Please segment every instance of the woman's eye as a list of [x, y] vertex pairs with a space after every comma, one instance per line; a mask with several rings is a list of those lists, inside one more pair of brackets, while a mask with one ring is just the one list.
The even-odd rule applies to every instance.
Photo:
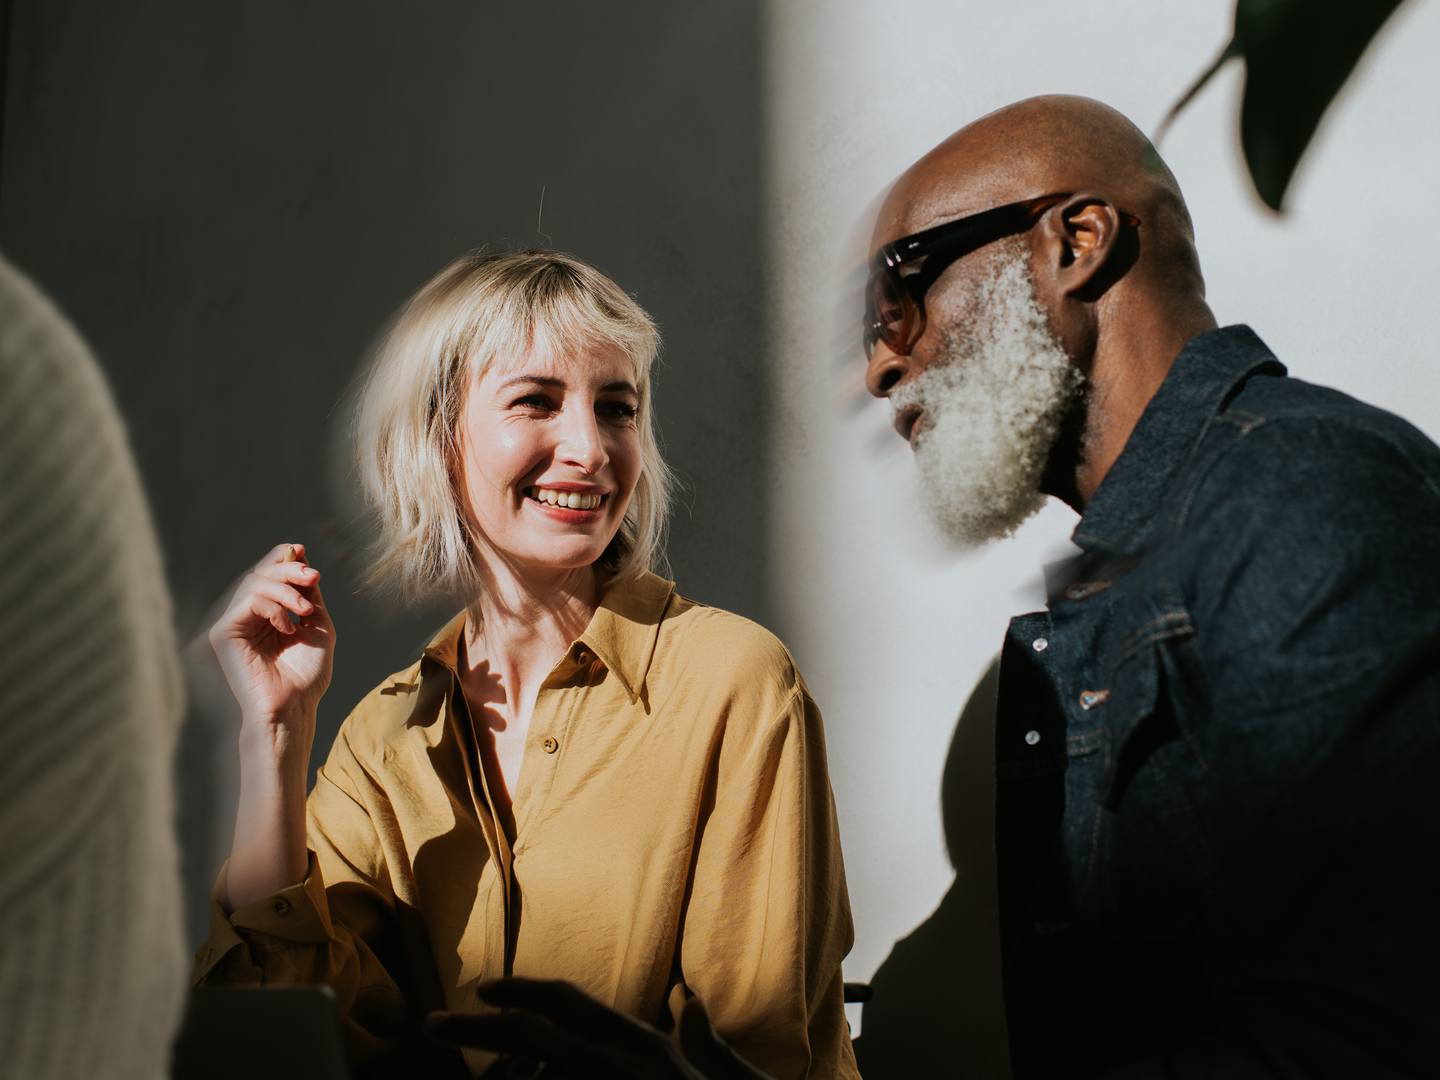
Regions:
[[633, 404], [618, 401], [605, 403], [597, 406], [597, 413], [602, 416], [617, 419], [633, 419], [637, 414], [637, 409]]
[[512, 407], [524, 408], [530, 410], [540, 410], [553, 411], [554, 403], [546, 396], [542, 394], [531, 394], [518, 399], [513, 403]]

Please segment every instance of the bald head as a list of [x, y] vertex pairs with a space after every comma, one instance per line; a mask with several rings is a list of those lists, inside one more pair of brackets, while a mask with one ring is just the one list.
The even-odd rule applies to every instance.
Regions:
[[1172, 287], [1203, 292], [1191, 222], [1177, 182], [1144, 133], [1115, 109], [1088, 98], [1056, 95], [1029, 99], [1000, 109], [959, 130], [905, 171], [889, 194], [877, 219], [874, 246], [974, 212], [1046, 194], [1094, 191], [1106, 196], [1116, 207], [1141, 219], [1147, 230], [1136, 270], [1143, 276], [1158, 275]]
[[[866, 378], [870, 392], [897, 400], [897, 428], [911, 435], [924, 431], [924, 379], [986, 345], [1014, 353], [1009, 370], [1030, 370], [1052, 344], [1085, 385], [1050, 453], [1046, 490], [1081, 508], [1107, 471], [1188, 339], [1217, 325], [1207, 305], [1190, 219], [1176, 181], [1143, 133], [1117, 111], [1087, 98], [1053, 96], [1030, 99], [999, 110], [963, 128], [909, 168], [891, 190], [876, 221], [872, 251], [923, 230], [991, 209], [1046, 196], [1059, 196], [1015, 235], [946, 257], [931, 251], [935, 273], [876, 268], [882, 299], [872, 305], [870, 331], [880, 327], [873, 314], [889, 304], [891, 335], [874, 341]], [[1030, 298], [1014, 310], [1036, 312], [1039, 327], [1002, 318], [995, 285], [1018, 267]], [[1026, 406], [1016, 416], [1039, 416], [1044, 410]]]

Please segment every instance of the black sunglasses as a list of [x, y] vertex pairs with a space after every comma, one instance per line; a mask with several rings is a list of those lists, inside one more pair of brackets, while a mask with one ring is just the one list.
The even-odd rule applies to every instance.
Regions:
[[[1045, 211], [1068, 198], [1070, 193], [1056, 193], [1001, 206], [936, 226], [882, 246], [875, 256], [865, 290], [866, 302], [863, 331], [864, 350], [868, 361], [877, 342], [882, 342], [896, 355], [908, 355], [925, 330], [924, 294], [950, 265], [963, 256], [995, 240], [1026, 231], [1036, 223]], [[1139, 219], [1120, 211], [1121, 223], [1128, 226], [1140, 225]]]

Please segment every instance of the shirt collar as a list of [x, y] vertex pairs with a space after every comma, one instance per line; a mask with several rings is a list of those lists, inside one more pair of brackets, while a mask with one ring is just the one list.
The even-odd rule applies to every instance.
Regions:
[[1211, 424], [1250, 377], [1257, 374], [1286, 375], [1286, 369], [1248, 326], [1238, 325], [1200, 333], [1186, 344], [1132, 432], [1122, 452], [1087, 505], [1072, 539], [1085, 551], [1099, 548], [1114, 553], [1138, 554], [1165, 497]]
[[588, 644], [609, 670], [615, 674], [625, 688], [632, 702], [638, 700], [655, 650], [661, 619], [673, 592], [673, 583], [648, 572], [640, 577], [613, 584], [607, 591], [581, 640]]
[[456, 668], [458, 655], [458, 640], [466, 622], [467, 612], [462, 610], [451, 619], [435, 636], [425, 648], [423, 655], [441, 664], [452, 671]]
[[[581, 639], [621, 682], [632, 702], [638, 700], [653, 657], [661, 620], [674, 588], [672, 583], [654, 574], [644, 573], [640, 577], [615, 583], [608, 588]], [[458, 640], [465, 624], [466, 613], [461, 611], [430, 641], [423, 654], [453, 671], [456, 665]]]

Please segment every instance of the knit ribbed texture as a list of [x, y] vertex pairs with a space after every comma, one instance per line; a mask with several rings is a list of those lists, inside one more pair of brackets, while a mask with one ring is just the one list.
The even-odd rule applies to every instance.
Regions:
[[182, 700], [170, 611], [155, 535], [122, 424], [102, 374], [75, 331], [30, 282], [0, 258], [0, 1078], [158, 1079], [166, 1075], [169, 1045], [182, 1008], [185, 969], [171, 768]]

